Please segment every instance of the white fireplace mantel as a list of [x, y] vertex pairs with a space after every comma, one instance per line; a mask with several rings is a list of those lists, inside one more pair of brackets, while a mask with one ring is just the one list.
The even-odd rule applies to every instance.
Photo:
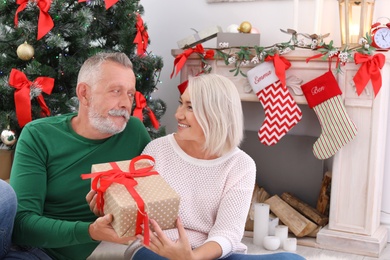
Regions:
[[[336, 75], [342, 94], [344, 104], [351, 119], [356, 125], [358, 129], [358, 135], [350, 142], [339, 150], [333, 158], [332, 169], [332, 179], [329, 224], [320, 230], [315, 241], [315, 246], [320, 248], [370, 256], [378, 257], [387, 243], [387, 229], [380, 221], [381, 212], [382, 192], [385, 164], [386, 142], [387, 133], [390, 90], [390, 56], [387, 52], [386, 57], [386, 65], [381, 69], [382, 79], [382, 87], [378, 95], [374, 97], [371, 83], [368, 84], [364, 92], [358, 97], [352, 79], [360, 66], [351, 62], [342, 67], [343, 72]], [[292, 65], [286, 72], [287, 83], [288, 87], [291, 79], [300, 80], [303, 84], [321, 75], [329, 69], [329, 63], [320, 59], [311, 60], [308, 64], [306, 58], [313, 56], [314, 52], [310, 50], [297, 50], [283, 56], [291, 61]], [[217, 73], [228, 77], [234, 82], [240, 94], [242, 101], [259, 101], [252, 91], [246, 78], [241, 76], [235, 76], [229, 71], [234, 66], [226, 66], [222, 60], [214, 60], [209, 62], [212, 68], [211, 73]], [[191, 55], [182, 69], [180, 75], [182, 82], [190, 76], [196, 75], [201, 69], [201, 61], [197, 55]], [[298, 104], [307, 104], [304, 96], [299, 94], [299, 89], [289, 89]], [[172, 50], [172, 55], [177, 56], [183, 50]], [[244, 66], [243, 71], [251, 69], [254, 65]]]

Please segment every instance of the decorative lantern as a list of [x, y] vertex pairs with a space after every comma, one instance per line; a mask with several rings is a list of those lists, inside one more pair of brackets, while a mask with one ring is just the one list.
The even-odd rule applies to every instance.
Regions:
[[360, 38], [365, 36], [367, 32], [370, 34], [371, 27], [372, 23], [373, 13], [375, 0], [339, 0], [340, 27], [342, 44], [345, 45], [354, 45], [358, 44]]

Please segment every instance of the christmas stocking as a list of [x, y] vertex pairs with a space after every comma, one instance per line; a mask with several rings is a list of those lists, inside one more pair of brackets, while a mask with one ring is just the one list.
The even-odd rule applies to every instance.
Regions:
[[286, 133], [298, 123], [302, 117], [301, 111], [285, 85], [282, 84], [275, 72], [274, 66], [272, 62], [264, 62], [247, 72], [248, 79], [251, 86], [255, 93], [258, 97], [265, 111], [265, 119], [258, 133], [259, 140], [262, 144], [270, 146], [276, 144]]
[[355, 125], [349, 117], [343, 104], [341, 96], [342, 93], [334, 76], [331, 71], [329, 71], [319, 77], [301, 86], [310, 108], [314, 110], [320, 122], [322, 132], [320, 136], [313, 146], [313, 152], [315, 157], [319, 159], [326, 159], [332, 156], [343, 146], [353, 139], [357, 134], [357, 129]]

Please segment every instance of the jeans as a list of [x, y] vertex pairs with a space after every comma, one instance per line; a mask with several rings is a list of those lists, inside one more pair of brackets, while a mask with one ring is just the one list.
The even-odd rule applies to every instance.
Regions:
[[[305, 260], [305, 258], [296, 254], [292, 253], [284, 252], [280, 252], [282, 253], [277, 253], [261, 255], [238, 254], [233, 254], [225, 258], [222, 259], [226, 260]], [[143, 247], [136, 251], [136, 252], [133, 257], [132, 260], [146, 260], [144, 259], [153, 260], [167, 260], [167, 258], [162, 257], [156, 254], [148, 249], [144, 247]]]
[[11, 245], [11, 239], [13, 228], [17, 207], [17, 200], [16, 195], [14, 191], [10, 185], [6, 182], [0, 179], [0, 259], [3, 259], [10, 249]]
[[17, 208], [17, 198], [15, 193], [11, 186], [6, 182], [0, 179], [0, 259], [39, 260], [51, 260], [51, 258], [42, 250], [38, 248], [28, 247], [21, 247], [14, 245], [12, 245], [11, 241], [14, 222], [15, 217]]
[[8, 253], [4, 259], [5, 260], [52, 260], [52, 258], [47, 255], [42, 249], [34, 247], [23, 247], [15, 245], [13, 245]]

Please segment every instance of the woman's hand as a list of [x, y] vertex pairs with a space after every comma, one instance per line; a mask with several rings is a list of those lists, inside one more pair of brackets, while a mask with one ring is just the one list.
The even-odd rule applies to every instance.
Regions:
[[98, 209], [96, 204], [97, 192], [93, 190], [90, 190], [86, 196], [86, 200], [89, 205], [90, 209], [95, 215], [101, 217], [99, 216], [104, 216], [104, 213]]
[[[151, 219], [150, 222], [155, 232], [150, 231], [150, 246], [144, 246], [159, 255], [167, 258], [171, 260], [190, 260], [194, 259], [193, 252], [190, 244], [185, 230], [182, 223], [178, 217], [176, 222], [179, 235], [178, 240], [174, 241], [170, 240], [164, 233], [161, 229], [157, 222]], [[143, 236], [138, 236], [141, 241], [143, 241]]]

